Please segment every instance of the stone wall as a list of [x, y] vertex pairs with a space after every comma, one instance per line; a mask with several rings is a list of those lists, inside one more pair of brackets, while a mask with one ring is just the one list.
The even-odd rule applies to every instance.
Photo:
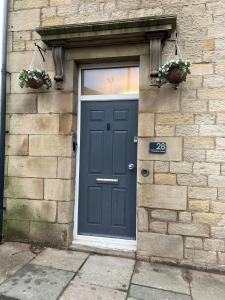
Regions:
[[[224, 57], [225, 35], [224, 27], [225, 5], [223, 0], [84, 0], [11, 0], [9, 22], [8, 63], [8, 112], [7, 119], [8, 129], [6, 153], [6, 185], [5, 192], [6, 204], [5, 227], [6, 237], [12, 239], [45, 242], [61, 245], [68, 245], [72, 238], [74, 186], [74, 159], [72, 151], [72, 135], [75, 130], [76, 108], [74, 98], [76, 94], [71, 78], [67, 77], [64, 92], [57, 92], [53, 89], [48, 91], [42, 90], [35, 93], [31, 90], [21, 90], [17, 83], [17, 76], [21, 68], [28, 66], [32, 57], [33, 41], [39, 41], [40, 37], [35, 32], [36, 27], [134, 17], [167, 14], [176, 14], [180, 46], [183, 57], [192, 61], [192, 74], [177, 91], [169, 87], [158, 88], [149, 86], [148, 69], [148, 55], [143, 53], [140, 58], [139, 140], [138, 145], [138, 235], [137, 256], [142, 259], [191, 265], [212, 268], [224, 268], [225, 262], [225, 69]], [[165, 155], [148, 154], [149, 141], [166, 141], [168, 150]], [[173, 41], [166, 41], [163, 57], [165, 62], [169, 56], [173, 47]], [[53, 75], [53, 62], [48, 50], [46, 68]], [[142, 167], [150, 169], [151, 176], [144, 178], [139, 175]]]

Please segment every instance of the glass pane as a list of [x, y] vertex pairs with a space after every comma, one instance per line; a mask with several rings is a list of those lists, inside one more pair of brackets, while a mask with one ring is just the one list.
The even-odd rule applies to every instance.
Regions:
[[116, 68], [112, 68], [108, 69], [104, 68], [100, 69], [88, 69], [82, 70], [82, 82], [81, 95], [99, 95], [122, 94], [131, 94], [139, 92], [139, 67], [118, 67]]

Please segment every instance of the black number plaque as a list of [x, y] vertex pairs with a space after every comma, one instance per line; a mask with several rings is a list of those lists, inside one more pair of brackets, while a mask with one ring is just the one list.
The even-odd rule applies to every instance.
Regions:
[[152, 153], [166, 153], [166, 143], [164, 142], [150, 142], [149, 147], [149, 152]]

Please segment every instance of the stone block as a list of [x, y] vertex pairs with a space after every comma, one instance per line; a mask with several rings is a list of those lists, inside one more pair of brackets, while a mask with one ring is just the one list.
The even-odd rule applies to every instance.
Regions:
[[150, 231], [152, 232], [161, 233], [165, 233], [163, 234], [167, 233], [167, 224], [166, 222], [158, 221], [153, 221], [151, 222], [150, 223]]
[[41, 113], [72, 113], [73, 111], [73, 93], [52, 93], [44, 94], [46, 93], [42, 93], [38, 95], [38, 112]]
[[177, 212], [175, 211], [165, 210], [161, 210], [155, 209], [151, 211], [151, 218], [158, 219], [165, 221], [176, 221], [177, 217]]
[[169, 225], [168, 230], [169, 234], [181, 235], [186, 236], [207, 237], [209, 237], [209, 226], [206, 224], [193, 224], [175, 223], [169, 223]]
[[49, 200], [54, 200], [69, 201], [73, 199], [73, 195], [72, 191], [73, 185], [73, 181], [69, 180], [57, 179], [45, 179], [44, 184], [44, 199]]
[[225, 122], [225, 113], [219, 113], [218, 111], [217, 116], [217, 124], [224, 124]]
[[47, 245], [58, 247], [64, 246], [68, 246], [68, 244], [70, 244], [72, 237], [72, 225], [70, 224], [56, 224], [44, 222], [31, 222], [30, 225], [30, 241]]
[[66, 136], [60, 135], [62, 136], [54, 135], [31, 135], [29, 138], [29, 154], [35, 156], [67, 156], [71, 157], [72, 155], [72, 137], [70, 136]]
[[206, 75], [213, 74], [214, 70], [213, 68], [213, 64], [207, 63], [203, 64], [203, 63], [199, 64], [192, 64], [191, 69], [191, 74], [194, 75]]
[[178, 174], [177, 177], [177, 182], [179, 185], [196, 186], [207, 186], [207, 177], [203, 175], [199, 175], [183, 174]]
[[198, 249], [202, 249], [203, 247], [203, 240], [200, 238], [191, 237], [187, 237], [185, 240], [185, 248]]
[[225, 214], [225, 204], [224, 202], [212, 201], [210, 203], [210, 212], [214, 213]]
[[225, 252], [225, 242], [224, 240], [216, 239], [205, 239], [204, 242], [204, 250], [211, 251], [218, 251]]
[[154, 164], [154, 172], [159, 173], [165, 172], [169, 172], [169, 162], [159, 161], [155, 161]]
[[209, 103], [209, 112], [217, 112], [221, 113], [225, 111], [225, 107], [224, 100], [210, 100]]
[[185, 137], [184, 140], [184, 149], [214, 149], [215, 145], [214, 138], [210, 137]]
[[223, 225], [222, 227], [212, 226], [211, 229], [211, 236], [212, 238], [225, 239], [225, 228]]
[[225, 150], [208, 150], [206, 153], [206, 160], [210, 162], [219, 162], [217, 163], [223, 162], [221, 163], [225, 162]]
[[[28, 14], [27, 11], [28, 10], [22, 10], [14, 12], [10, 12], [9, 15], [9, 27], [10, 31], [14, 31], [31, 30], [40, 26], [40, 9], [30, 9]], [[27, 3], [29, 2], [30, 4], [30, 1], [26, 1]], [[22, 1], [17, 1], [18, 3]]]
[[186, 162], [171, 162], [170, 165], [170, 172], [173, 173], [189, 174], [192, 173], [192, 163]]
[[56, 16], [54, 17], [47, 18], [42, 21], [42, 26], [44, 27], [48, 26], [52, 26], [63, 25], [64, 23], [64, 19], [65, 18]]
[[76, 116], [71, 114], [61, 114], [59, 117], [59, 133], [61, 134], [68, 135], [72, 135], [76, 130]]
[[159, 125], [155, 126], [155, 135], [159, 137], [160, 136], [166, 137], [171, 136], [175, 136], [175, 126], [167, 125]]
[[58, 208], [57, 219], [57, 223], [69, 223], [73, 222], [74, 212], [74, 202], [58, 202]]
[[37, 96], [36, 94], [32, 94], [28, 93], [30, 94], [12, 94], [8, 95], [7, 102], [7, 113], [36, 113], [37, 111]]
[[[138, 183], [144, 184], [153, 183], [153, 162], [149, 161], [140, 161], [139, 159], [138, 163], [137, 180]], [[145, 169], [149, 171], [149, 175], [148, 177], [144, 177], [141, 173], [142, 168], [143, 169]]]
[[156, 160], [161, 161], [159, 160], [168, 161], [181, 161], [182, 159], [182, 139], [178, 137], [168, 137], [163, 139], [163, 143], [164, 142], [166, 142], [167, 146], [167, 150], [165, 154], [163, 154], [149, 153], [149, 143], [152, 142], [161, 142], [162, 140], [162, 139], [158, 138], [140, 138], [138, 144], [138, 158], [141, 160]]
[[154, 182], [155, 184], [168, 185], [176, 185], [176, 175], [174, 174], [166, 174], [156, 173], [158, 174], [154, 174]]
[[193, 263], [202, 264], [216, 264], [217, 260], [217, 257], [216, 252], [199, 250], [195, 249], [186, 249], [185, 252], [185, 258], [187, 258], [193, 265]]
[[184, 150], [183, 157], [184, 155], [184, 160], [188, 162], [196, 162], [205, 161], [206, 151], [204, 150]]
[[24, 242], [29, 241], [29, 230], [30, 226], [29, 221], [21, 220], [6, 220], [5, 224], [4, 225], [4, 238], [8, 240], [16, 241], [20, 241]]
[[167, 114], [163, 113], [165, 114], [156, 114], [156, 124], [163, 125], [175, 125], [188, 124], [192, 124], [194, 123], [194, 119], [193, 114], [187, 113], [173, 113]]
[[169, 88], [165, 87], [163, 87], [159, 89], [158, 88], [145, 90], [140, 90], [140, 94], [139, 109], [140, 112], [179, 112], [180, 92], [179, 90], [173, 90]]
[[172, 258], [181, 259], [183, 256], [183, 242], [182, 237], [174, 235], [168, 235], [156, 233], [144, 232], [140, 232], [138, 235], [138, 253], [141, 253], [145, 255], [154, 256], [158, 256]]
[[186, 209], [187, 201], [187, 188], [182, 186], [178, 186], [152, 185], [143, 185], [138, 187], [138, 201], [140, 206], [152, 208], [158, 208], [174, 210], [184, 210]]
[[209, 184], [208, 182], [209, 187], [212, 187], [225, 188], [225, 176], [210, 175], [208, 178]]
[[14, 10], [20, 10], [27, 9], [38, 8], [47, 7], [48, 5], [48, 0], [40, 0], [33, 2], [34, 1], [24, 0], [18, 0], [20, 1], [15, 1], [14, 6]]
[[179, 222], [186, 223], [191, 223], [192, 221], [192, 214], [189, 212], [179, 212]]
[[13, 134], [55, 134], [59, 133], [59, 116], [55, 114], [56, 115], [40, 114], [15, 114], [10, 117], [10, 133]]
[[219, 136], [223, 137], [224, 135], [225, 129], [225, 125], [200, 125], [199, 134], [202, 136]]
[[149, 219], [147, 210], [144, 208], [138, 208], [138, 231], [148, 231], [149, 225]]
[[197, 95], [199, 99], [204, 100], [216, 100], [214, 99], [220, 100], [224, 100], [224, 97], [225, 89], [219, 88], [215, 88], [211, 89], [207, 88], [202, 88], [197, 90]]
[[199, 126], [197, 125], [179, 125], [177, 126], [176, 127], [176, 136], [198, 136], [199, 130]]
[[59, 157], [58, 160], [58, 166], [57, 177], [63, 179], [71, 179], [75, 177], [75, 167], [76, 167], [75, 163], [75, 159], [73, 158]]
[[188, 203], [188, 207], [190, 211], [195, 212], [209, 212], [209, 201], [207, 200], [189, 200]]
[[214, 114], [196, 114], [195, 117], [195, 124], [202, 125], [211, 125], [215, 124], [216, 119], [216, 115]]
[[27, 200], [21, 199], [7, 199], [6, 206], [6, 211], [7, 219], [26, 220], [34, 220], [38, 221], [55, 222], [56, 220], [56, 202], [54, 201]]
[[181, 108], [182, 112], [187, 113], [198, 113], [207, 112], [208, 110], [208, 105], [207, 101], [202, 101], [194, 100], [192, 101], [188, 99], [187, 100], [183, 100], [181, 103]]
[[221, 149], [225, 149], [225, 138], [221, 137], [222, 138], [216, 138], [216, 148], [217, 150]]
[[7, 135], [6, 138], [6, 155], [24, 155], [22, 156], [28, 155], [28, 135]]
[[222, 219], [222, 215], [220, 214], [213, 213], [197, 212], [198, 213], [193, 213], [193, 223], [198, 223], [196, 224], [203, 223], [213, 225], [217, 225]]
[[217, 197], [217, 190], [216, 188], [200, 187], [189, 187], [188, 190], [188, 194], [189, 198], [195, 199], [206, 200], [215, 200]]
[[193, 168], [193, 174], [200, 175], [219, 175], [220, 173], [220, 164], [212, 163], [200, 162], [202, 163], [195, 162]]
[[138, 136], [145, 137], [149, 137], [154, 136], [154, 114], [148, 113], [140, 113], [138, 119]]
[[5, 181], [5, 197], [14, 198], [18, 198], [37, 199], [43, 199], [43, 181], [42, 179], [30, 178], [7, 177]]
[[49, 158], [51, 157], [28, 157], [14, 156], [10, 156], [9, 158], [8, 171], [8, 176], [27, 177], [52, 178], [56, 178], [57, 166], [57, 158], [55, 157]]

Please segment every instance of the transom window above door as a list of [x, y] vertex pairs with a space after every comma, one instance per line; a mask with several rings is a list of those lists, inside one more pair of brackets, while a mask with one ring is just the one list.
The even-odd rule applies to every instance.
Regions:
[[120, 95], [139, 94], [139, 67], [135, 66], [127, 66], [125, 67], [98, 68], [87, 68], [81, 70], [81, 95], [85, 96], [96, 95]]

